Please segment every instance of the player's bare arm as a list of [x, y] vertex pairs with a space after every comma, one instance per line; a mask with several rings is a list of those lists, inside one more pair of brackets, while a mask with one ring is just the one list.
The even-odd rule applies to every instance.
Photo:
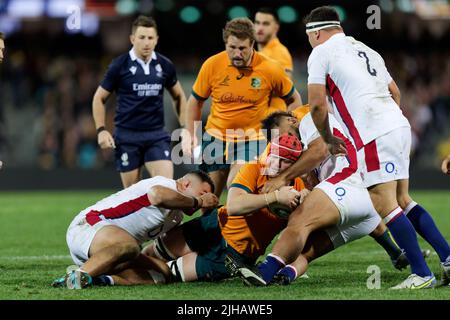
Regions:
[[102, 149], [115, 148], [114, 140], [110, 132], [105, 129], [105, 119], [106, 109], [105, 104], [111, 93], [100, 86], [99, 86], [96, 91], [93, 98], [92, 109], [95, 126], [97, 130], [98, 134], [98, 144]]
[[389, 90], [392, 96], [392, 97], [398, 106], [402, 106], [400, 105], [401, 101], [401, 93], [399, 88], [394, 80], [393, 80], [389, 83], [388, 88]]
[[448, 155], [443, 161], [441, 167], [442, 172], [445, 174], [450, 174], [450, 155]]
[[166, 187], [160, 186], [154, 186], [149, 190], [148, 195], [151, 204], [155, 206], [159, 206], [168, 209], [198, 209], [200, 208], [209, 209], [217, 207], [218, 203], [218, 198], [214, 194], [210, 193], [206, 193], [198, 197], [192, 197], [186, 196], [181, 193]]
[[292, 80], [293, 80], [293, 70], [287, 69], [285, 69], [285, 71], [288, 77]]
[[326, 97], [326, 86], [319, 84], [309, 84], [308, 87], [308, 99], [311, 109], [311, 115], [315, 125], [320, 134], [328, 145], [329, 150], [331, 154], [336, 155], [344, 155], [347, 153], [345, 144], [343, 140], [336, 137], [332, 134], [329, 124], [328, 115], [328, 105]]
[[289, 186], [284, 186], [279, 190], [277, 190], [268, 194], [251, 194], [240, 188], [234, 187], [230, 188], [227, 199], [227, 213], [230, 215], [246, 215], [276, 202], [294, 208], [298, 206], [300, 198], [299, 196], [299, 192]]
[[201, 121], [202, 110], [204, 102], [195, 98], [192, 94], [187, 101], [186, 110], [186, 118], [185, 125], [189, 135], [191, 144], [189, 145], [183, 143], [183, 153], [191, 156], [193, 148], [197, 145], [197, 140], [195, 134], [195, 130], [194, 125], [195, 121]]
[[178, 118], [180, 126], [185, 126], [186, 114], [186, 97], [184, 92], [179, 81], [177, 81], [175, 85], [168, 90], [172, 98], [172, 100], [175, 112]]
[[291, 111], [303, 105], [300, 93], [295, 89], [294, 88], [294, 93], [288, 98], [284, 99], [285, 102], [287, 106], [287, 110], [290, 111]]
[[311, 171], [319, 165], [329, 154], [328, 150], [327, 145], [322, 138], [317, 138], [308, 145], [308, 149], [304, 151], [299, 159], [291, 166], [285, 170], [276, 177], [266, 182], [262, 190], [263, 194], [264, 193], [272, 192], [287, 184], [287, 182], [292, 180]]

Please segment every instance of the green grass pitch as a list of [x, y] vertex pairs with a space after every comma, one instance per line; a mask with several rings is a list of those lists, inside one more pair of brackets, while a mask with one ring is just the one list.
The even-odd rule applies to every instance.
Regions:
[[[73, 217], [81, 210], [107, 195], [110, 191], [85, 191], [83, 192], [29, 192], [21, 193], [5, 192], [0, 195], [0, 299], [34, 299], [105, 299], [109, 300], [126, 299], [173, 299], [177, 300], [192, 299], [236, 300], [247, 299], [372, 299], [450, 299], [450, 288], [416, 291], [391, 291], [387, 289], [408, 277], [408, 271], [399, 272], [393, 268], [386, 253], [369, 236], [341, 248], [313, 262], [308, 272], [310, 279], [299, 279], [292, 285], [285, 287], [275, 286], [264, 288], [253, 288], [245, 287], [238, 278], [217, 283], [180, 283], [168, 285], [123, 287], [93, 288], [74, 291], [49, 287], [52, 280], [64, 273], [67, 266], [72, 264], [65, 241], [66, 230]], [[450, 191], [421, 192], [417, 191], [413, 193], [414, 199], [429, 210], [446, 238], [450, 240]], [[381, 270], [381, 289], [368, 290], [366, 284], [370, 274], [366, 271], [370, 265], [377, 265]], [[428, 260], [431, 269], [440, 278], [439, 260], [434, 252]], [[421, 239], [420, 243], [423, 248], [431, 247]]]

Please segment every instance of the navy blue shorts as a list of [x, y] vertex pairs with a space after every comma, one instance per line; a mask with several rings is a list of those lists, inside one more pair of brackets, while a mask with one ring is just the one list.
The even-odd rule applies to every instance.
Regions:
[[122, 172], [127, 172], [139, 168], [147, 162], [161, 160], [171, 160], [171, 155], [170, 144], [171, 140], [169, 134], [163, 130], [150, 132], [146, 132], [130, 131], [121, 129], [116, 131], [114, 138], [116, 147], [115, 152], [115, 163], [117, 171]]

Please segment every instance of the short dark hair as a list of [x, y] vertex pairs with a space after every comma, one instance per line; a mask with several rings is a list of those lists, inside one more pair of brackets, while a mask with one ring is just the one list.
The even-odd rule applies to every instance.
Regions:
[[274, 9], [270, 7], [262, 7], [258, 9], [255, 14], [255, 16], [257, 12], [258, 13], [268, 14], [272, 15], [275, 21], [279, 24], [279, 20], [278, 15]]
[[5, 37], [3, 32], [0, 32], [0, 39], [4, 40], [4, 36]]
[[226, 44], [229, 36], [234, 36], [240, 40], [244, 40], [249, 39], [250, 43], [254, 43], [255, 39], [255, 35], [254, 26], [251, 20], [247, 18], [236, 18], [227, 22], [223, 31], [223, 39]]
[[157, 31], [157, 25], [155, 21], [152, 17], [145, 16], [143, 15], [139, 15], [134, 21], [132, 25], [132, 34], [134, 34], [137, 28], [141, 26], [143, 27], [150, 28], [154, 28], [157, 33], [158, 29]]
[[279, 124], [280, 120], [284, 117], [295, 117], [292, 113], [284, 111], [278, 111], [272, 113], [261, 122], [262, 124], [262, 128], [266, 133], [267, 142], [268, 141], [270, 142], [272, 138], [271, 134], [271, 130], [275, 128], [280, 125]]
[[188, 173], [188, 174], [192, 174], [197, 176], [203, 182], [205, 182], [209, 184], [211, 188], [211, 192], [214, 193], [215, 191], [215, 186], [213, 181], [209, 175], [209, 174], [202, 170], [193, 170], [189, 172]]
[[338, 13], [335, 8], [334, 8], [330, 6], [322, 6], [312, 10], [302, 21], [306, 24], [311, 22], [330, 21], [340, 21]]

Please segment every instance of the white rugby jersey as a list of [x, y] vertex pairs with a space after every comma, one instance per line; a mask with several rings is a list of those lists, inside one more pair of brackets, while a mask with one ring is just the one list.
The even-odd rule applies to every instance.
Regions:
[[337, 33], [322, 44], [314, 47], [308, 60], [308, 84], [319, 84], [326, 85], [333, 102], [334, 115], [341, 124], [348, 136], [352, 138], [358, 150], [376, 138], [400, 127], [410, 126], [408, 121], [403, 115], [401, 110], [392, 97], [389, 91], [388, 86], [392, 78], [387, 70], [383, 59], [378, 53], [367, 46], [351, 37], [347, 37], [344, 33]]
[[159, 185], [172, 189], [176, 191], [176, 184], [175, 180], [166, 178], [161, 176], [145, 179], [127, 188], [109, 196], [82, 211], [75, 218], [73, 223], [87, 223], [92, 225], [105, 220], [109, 223], [117, 226], [127, 231], [141, 243], [155, 238], [159, 235], [169, 230], [181, 222], [183, 218], [183, 213], [179, 210], [173, 210], [152, 206], [149, 200], [147, 194], [151, 187]]
[[[333, 184], [344, 181], [353, 184], [358, 184], [362, 185], [363, 182], [358, 167], [356, 150], [350, 139], [345, 134], [341, 126], [332, 114], [329, 114], [329, 124], [333, 135], [339, 137], [346, 143], [347, 151], [347, 156], [337, 156], [331, 155], [327, 158], [316, 168], [319, 181], [325, 180]], [[321, 136], [320, 135], [312, 119], [311, 113], [307, 113], [300, 121], [299, 126], [300, 139], [304, 145], [304, 150], [307, 150], [310, 143]]]

